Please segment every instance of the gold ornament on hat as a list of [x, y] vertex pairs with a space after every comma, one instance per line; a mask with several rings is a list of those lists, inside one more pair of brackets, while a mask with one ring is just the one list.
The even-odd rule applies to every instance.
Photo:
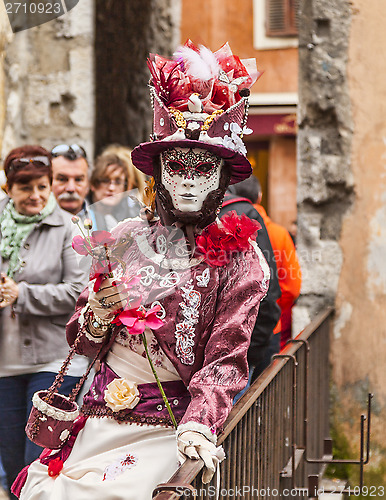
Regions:
[[206, 119], [201, 127], [201, 130], [205, 130], [204, 131], [209, 129], [211, 123], [212, 123], [216, 116], [217, 116], [223, 113], [223, 111], [221, 108], [220, 110], [216, 110], [207, 118]]
[[187, 125], [186, 121], [183, 116], [183, 113], [177, 109], [173, 107], [169, 107], [168, 110], [169, 108], [170, 113], [174, 116], [176, 123], [179, 129], [180, 128], [185, 129]]

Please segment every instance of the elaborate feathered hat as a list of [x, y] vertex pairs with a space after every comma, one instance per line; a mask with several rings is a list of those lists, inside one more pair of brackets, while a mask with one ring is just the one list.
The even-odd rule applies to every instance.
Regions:
[[142, 143], [133, 150], [132, 159], [135, 166], [146, 174], [153, 175], [153, 159], [163, 151], [171, 147], [201, 148], [212, 152], [226, 161], [231, 167], [231, 184], [241, 181], [249, 176], [252, 170], [246, 155], [246, 149], [242, 139], [243, 135], [251, 132], [246, 126], [249, 90], [261, 74], [257, 69], [255, 59], [241, 59], [233, 54], [227, 42], [214, 53], [204, 46], [196, 46], [189, 40], [175, 52], [171, 60], [152, 53], [147, 61], [151, 73], [150, 92], [154, 112], [153, 131], [150, 142]]

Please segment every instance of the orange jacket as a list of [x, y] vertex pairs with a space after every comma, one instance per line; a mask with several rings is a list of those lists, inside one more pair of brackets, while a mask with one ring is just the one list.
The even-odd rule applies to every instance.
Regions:
[[[301, 283], [301, 268], [297, 256], [295, 247], [289, 232], [282, 226], [271, 221], [263, 207], [258, 204], [253, 204], [264, 220], [274, 253], [277, 266], [278, 278], [282, 295], [277, 301], [282, 311], [291, 308], [300, 293]], [[281, 330], [281, 321], [280, 319], [273, 332], [278, 334]]]

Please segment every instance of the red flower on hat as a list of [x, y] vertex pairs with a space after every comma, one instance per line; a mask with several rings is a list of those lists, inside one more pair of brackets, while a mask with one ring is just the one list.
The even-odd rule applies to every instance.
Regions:
[[220, 224], [214, 223], [207, 227], [202, 234], [196, 238], [196, 249], [198, 256], [202, 255], [207, 263], [212, 266], [223, 266], [230, 262], [233, 253], [246, 251], [250, 246], [250, 240], [256, 240], [256, 233], [261, 227], [257, 221], [250, 219], [246, 215], [238, 216], [234, 210], [221, 219]]
[[53, 478], [58, 476], [63, 468], [63, 461], [58, 457], [49, 462], [48, 467], [48, 475]]
[[178, 48], [171, 60], [155, 54], [150, 54], [148, 61], [148, 66], [152, 76], [152, 83], [159, 97], [167, 107], [172, 106], [181, 111], [188, 111], [188, 100], [192, 93], [198, 93], [202, 102], [204, 112], [209, 113], [219, 109], [226, 110], [242, 98], [238, 91], [245, 88], [250, 88], [261, 74], [257, 69], [255, 59], [241, 59], [233, 54], [228, 43], [226, 43], [214, 53], [202, 45], [197, 46], [189, 39], [184, 45]]

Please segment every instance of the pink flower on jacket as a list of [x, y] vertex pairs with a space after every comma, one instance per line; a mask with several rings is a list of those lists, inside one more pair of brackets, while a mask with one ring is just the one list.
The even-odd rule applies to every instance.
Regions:
[[147, 326], [148, 327], [153, 330], [160, 328], [165, 322], [156, 315], [162, 309], [158, 304], [147, 311], [143, 306], [131, 307], [134, 305], [131, 302], [130, 309], [126, 308], [116, 316], [112, 323], [125, 325], [129, 334], [135, 335], [142, 334]]
[[246, 251], [250, 246], [250, 240], [255, 241], [257, 232], [261, 227], [259, 223], [243, 214], [242, 216], [238, 216], [234, 210], [228, 214], [222, 217], [220, 223], [214, 223], [207, 227], [200, 236], [196, 237], [196, 250], [198, 254], [203, 256], [207, 263], [211, 266], [223, 266], [230, 262], [231, 257], [233, 253]]

